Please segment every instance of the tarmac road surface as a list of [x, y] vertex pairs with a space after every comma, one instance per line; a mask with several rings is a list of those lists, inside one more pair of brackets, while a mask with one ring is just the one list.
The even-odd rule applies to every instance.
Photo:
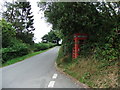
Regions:
[[60, 47], [58, 46], [57, 46], [45, 52], [29, 58], [23, 61], [10, 65], [6, 67], [2, 68], [2, 88], [80, 88], [80, 86], [78, 85], [66, 76], [62, 74], [57, 71], [56, 70], [55, 65], [55, 61], [57, 57], [58, 53]]

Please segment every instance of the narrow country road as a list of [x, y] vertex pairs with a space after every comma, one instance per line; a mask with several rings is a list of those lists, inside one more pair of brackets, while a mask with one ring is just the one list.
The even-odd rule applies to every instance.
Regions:
[[62, 74], [57, 71], [56, 70], [54, 65], [56, 60], [59, 48], [60, 47], [55, 47], [45, 52], [32, 57], [25, 60], [9, 66], [2, 68], [2, 88], [80, 88], [80, 86], [76, 84], [71, 80], [69, 78]]

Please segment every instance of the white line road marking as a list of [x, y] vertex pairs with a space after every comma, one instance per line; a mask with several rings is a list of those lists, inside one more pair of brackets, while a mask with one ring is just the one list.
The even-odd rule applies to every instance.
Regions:
[[57, 74], [54, 74], [52, 78], [55, 79], [57, 78]]
[[49, 85], [48, 83], [48, 88], [50, 88], [54, 87], [55, 81], [50, 81]]

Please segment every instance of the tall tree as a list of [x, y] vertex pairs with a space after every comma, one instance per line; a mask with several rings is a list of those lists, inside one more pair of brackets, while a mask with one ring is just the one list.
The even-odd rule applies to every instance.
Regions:
[[5, 7], [6, 5], [7, 10], [3, 13], [3, 17], [9, 22], [12, 23], [13, 26], [16, 30], [16, 37], [22, 40], [23, 42], [31, 44], [33, 43], [33, 39], [32, 39], [34, 35], [32, 32], [33, 31], [36, 29], [33, 27], [33, 20], [34, 22], [33, 16], [31, 11], [31, 7], [30, 2], [16, 2], [12, 3], [6, 2]]
[[94, 50], [92, 51], [96, 52], [96, 56], [100, 57], [100, 55], [103, 59], [112, 60], [117, 60], [119, 55], [120, 54], [118, 54], [120, 50], [118, 51], [120, 40], [119, 35], [115, 32], [118, 31], [120, 28], [120, 23], [119, 25], [120, 15], [119, 10], [120, 4], [119, 2], [115, 3], [95, 2], [87, 2], [83, 3], [77, 2], [72, 2], [66, 3], [62, 2], [58, 3], [54, 2], [53, 3], [49, 2], [51, 3], [42, 3], [43, 8], [45, 11], [45, 17], [46, 17], [48, 22], [49, 22], [53, 25], [53, 29], [55, 30], [59, 30], [62, 32], [63, 36], [63, 43], [66, 48], [67, 46], [66, 50], [68, 51], [66, 54], [71, 52], [72, 54], [72, 48], [73, 34], [76, 33], [85, 33], [89, 34], [88, 46], [87, 43], [84, 47], [86, 46], [86, 49], [83, 50], [88, 50], [85, 52], [90, 52], [93, 48]]
[[55, 44], [59, 45], [60, 38], [54, 33], [56, 32], [52, 30], [47, 34], [45, 34], [42, 38], [42, 42], [48, 42], [57, 43]]

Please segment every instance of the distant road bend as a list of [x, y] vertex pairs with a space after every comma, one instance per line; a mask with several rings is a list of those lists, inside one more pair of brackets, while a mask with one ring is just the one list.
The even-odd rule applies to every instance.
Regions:
[[54, 64], [55, 64], [55, 60], [56, 60], [59, 48], [58, 46], [57, 46], [45, 52], [32, 57], [25, 60], [9, 66], [2, 68], [2, 88], [80, 88], [80, 86], [76, 84], [70, 79], [64, 75], [56, 71]]

